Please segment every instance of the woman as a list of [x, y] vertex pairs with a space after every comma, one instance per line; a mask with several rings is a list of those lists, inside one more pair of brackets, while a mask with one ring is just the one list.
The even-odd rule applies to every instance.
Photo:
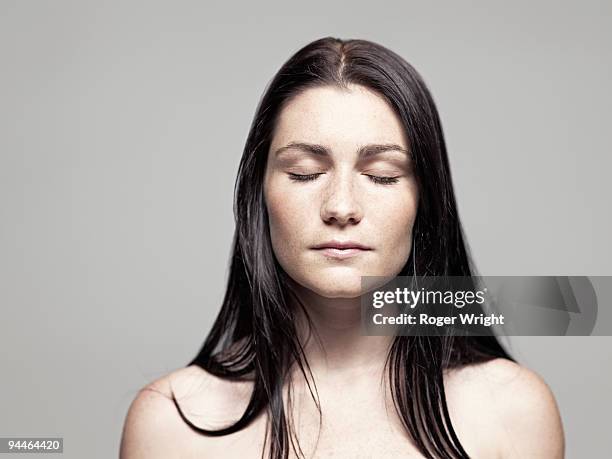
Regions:
[[188, 365], [147, 385], [135, 398], [126, 417], [121, 447], [121, 458], [220, 457], [314, 457], [563, 458], [564, 438], [559, 414], [552, 392], [538, 375], [514, 362], [494, 337], [450, 337], [364, 336], [360, 333], [360, 276], [441, 275], [471, 276], [473, 272], [456, 207], [442, 127], [432, 97], [416, 70], [392, 51], [369, 41], [323, 38], [304, 47], [287, 61], [270, 83], [258, 107], [241, 160], [235, 191], [236, 229], [228, 284], [222, 308], [200, 352]]

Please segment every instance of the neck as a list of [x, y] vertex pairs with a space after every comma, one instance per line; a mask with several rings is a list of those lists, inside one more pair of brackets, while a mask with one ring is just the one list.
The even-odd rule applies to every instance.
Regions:
[[[393, 340], [394, 336], [368, 336], [363, 333], [361, 326], [361, 306], [360, 297], [350, 298], [329, 298], [323, 297], [301, 286], [297, 286], [293, 289], [303, 304], [303, 308], [292, 299], [292, 306], [296, 314], [299, 338], [309, 365], [314, 375], [343, 378], [374, 372], [381, 375], [388, 352]], [[306, 309], [311, 320], [313, 329], [309, 331], [309, 325], [303, 310]]]

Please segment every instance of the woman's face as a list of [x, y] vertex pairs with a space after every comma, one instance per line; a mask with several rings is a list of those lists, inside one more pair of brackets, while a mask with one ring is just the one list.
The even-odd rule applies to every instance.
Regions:
[[[400, 271], [410, 255], [412, 230], [418, 206], [418, 189], [402, 125], [396, 114], [380, 95], [362, 86], [350, 85], [348, 91], [330, 86], [310, 88], [296, 95], [281, 111], [271, 143], [264, 181], [264, 194], [269, 217], [270, 235], [274, 252], [281, 266], [294, 281], [319, 295], [329, 298], [353, 298], [361, 294], [361, 276], [396, 276]], [[368, 249], [316, 249], [317, 245], [333, 242], [357, 242]]]

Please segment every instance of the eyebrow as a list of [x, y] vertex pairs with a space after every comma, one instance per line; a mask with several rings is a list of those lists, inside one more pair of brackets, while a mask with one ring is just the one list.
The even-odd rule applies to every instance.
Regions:
[[[396, 144], [369, 144], [359, 148], [358, 153], [358, 159], [364, 159], [388, 151], [398, 151], [404, 153], [410, 158], [410, 154], [407, 150]], [[291, 142], [285, 146], [281, 147], [276, 150], [275, 155], [277, 156], [289, 149], [296, 149], [319, 156], [331, 156], [330, 150], [324, 146], [316, 144], [301, 142]]]

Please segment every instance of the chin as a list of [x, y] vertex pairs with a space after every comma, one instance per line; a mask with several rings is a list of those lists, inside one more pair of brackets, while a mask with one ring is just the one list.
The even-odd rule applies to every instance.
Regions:
[[337, 275], [329, 274], [323, 279], [314, 279], [309, 283], [312, 291], [321, 296], [327, 298], [355, 298], [361, 295], [361, 275]]
[[360, 290], [354, 291], [356, 290], [338, 289], [317, 289], [313, 292], [322, 297], [328, 299], [351, 299], [358, 298], [362, 295]]

